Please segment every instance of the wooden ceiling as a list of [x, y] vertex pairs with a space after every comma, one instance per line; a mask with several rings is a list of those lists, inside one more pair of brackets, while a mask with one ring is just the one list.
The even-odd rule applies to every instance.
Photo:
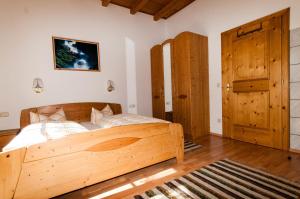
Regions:
[[102, 2], [102, 6], [107, 7], [110, 3], [113, 4], [120, 6], [125, 7], [130, 9], [130, 13], [134, 15], [138, 12], [146, 13], [147, 14], [152, 15], [155, 21], [162, 19], [166, 19], [173, 15], [190, 4], [196, 0], [101, 0]]

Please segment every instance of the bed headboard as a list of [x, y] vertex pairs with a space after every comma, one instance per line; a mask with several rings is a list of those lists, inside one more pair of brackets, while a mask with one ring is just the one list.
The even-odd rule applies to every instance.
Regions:
[[28, 125], [30, 124], [30, 112], [32, 112], [49, 116], [50, 115], [56, 112], [58, 109], [63, 108], [64, 111], [66, 115], [67, 120], [69, 120], [79, 122], [85, 122], [90, 121], [91, 111], [92, 107], [93, 107], [99, 110], [103, 109], [107, 104], [110, 106], [114, 113], [115, 114], [121, 114], [122, 112], [121, 105], [119, 104], [110, 103], [96, 102], [87, 102], [83, 103], [73, 103], [63, 104], [51, 105], [39, 107], [31, 108], [22, 110], [21, 112], [20, 123], [20, 128], [22, 129]]

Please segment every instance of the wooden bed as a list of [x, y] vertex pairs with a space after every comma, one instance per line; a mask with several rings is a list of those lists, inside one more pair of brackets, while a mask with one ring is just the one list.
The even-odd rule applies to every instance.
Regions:
[[[181, 125], [172, 123], [153, 123], [151, 124], [142, 124], [122, 126], [96, 130], [85, 133], [76, 134], [43, 143], [21, 148], [7, 152], [0, 153], [0, 199], [23, 198], [49, 198], [106, 180], [139, 169], [173, 158], [182, 161], [184, 156], [183, 141], [183, 133]], [[62, 107], [66, 114], [67, 119], [79, 122], [90, 121], [91, 108], [103, 109], [107, 103], [73, 103], [47, 106], [28, 109], [22, 111], [20, 121], [21, 129], [29, 124], [29, 112], [35, 112], [48, 115], [54, 113], [58, 109]], [[116, 115], [121, 113], [121, 106], [118, 104], [109, 104]]]

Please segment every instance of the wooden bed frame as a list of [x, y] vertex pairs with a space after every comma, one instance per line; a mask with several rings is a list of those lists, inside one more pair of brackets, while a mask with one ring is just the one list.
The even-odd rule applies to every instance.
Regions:
[[[150, 124], [143, 124], [123, 126], [91, 131], [86, 133], [71, 135], [63, 138], [10, 151], [0, 153], [0, 198], [4, 199], [19, 198], [48, 198], [56, 196], [78, 189], [146, 167], [175, 157], [178, 161], [182, 161], [184, 157], [183, 140], [183, 131], [180, 124], [170, 123], [154, 123]], [[58, 109], [62, 107], [66, 113], [67, 119], [79, 122], [89, 121], [92, 107], [100, 109], [106, 106], [109, 103], [75, 103], [71, 104], [54, 105], [28, 109], [22, 111], [20, 121], [22, 129], [29, 124], [29, 111], [50, 115]], [[122, 112], [120, 104], [109, 104], [116, 115]]]

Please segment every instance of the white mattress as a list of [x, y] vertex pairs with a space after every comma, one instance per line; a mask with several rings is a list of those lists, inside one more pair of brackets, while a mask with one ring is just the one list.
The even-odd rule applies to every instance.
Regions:
[[85, 133], [89, 131], [104, 128], [109, 128], [117, 126], [132, 125], [132, 124], [153, 123], [169, 123], [166, 121], [157, 119], [133, 114], [120, 114], [102, 118], [100, 123], [96, 125], [89, 122], [76, 123], [71, 121], [61, 122], [54, 122], [31, 124], [24, 128], [9, 144], [4, 147], [2, 151], [8, 151], [23, 147], [28, 147], [35, 144], [46, 142], [49, 140], [58, 139], [73, 134], [81, 133]]

